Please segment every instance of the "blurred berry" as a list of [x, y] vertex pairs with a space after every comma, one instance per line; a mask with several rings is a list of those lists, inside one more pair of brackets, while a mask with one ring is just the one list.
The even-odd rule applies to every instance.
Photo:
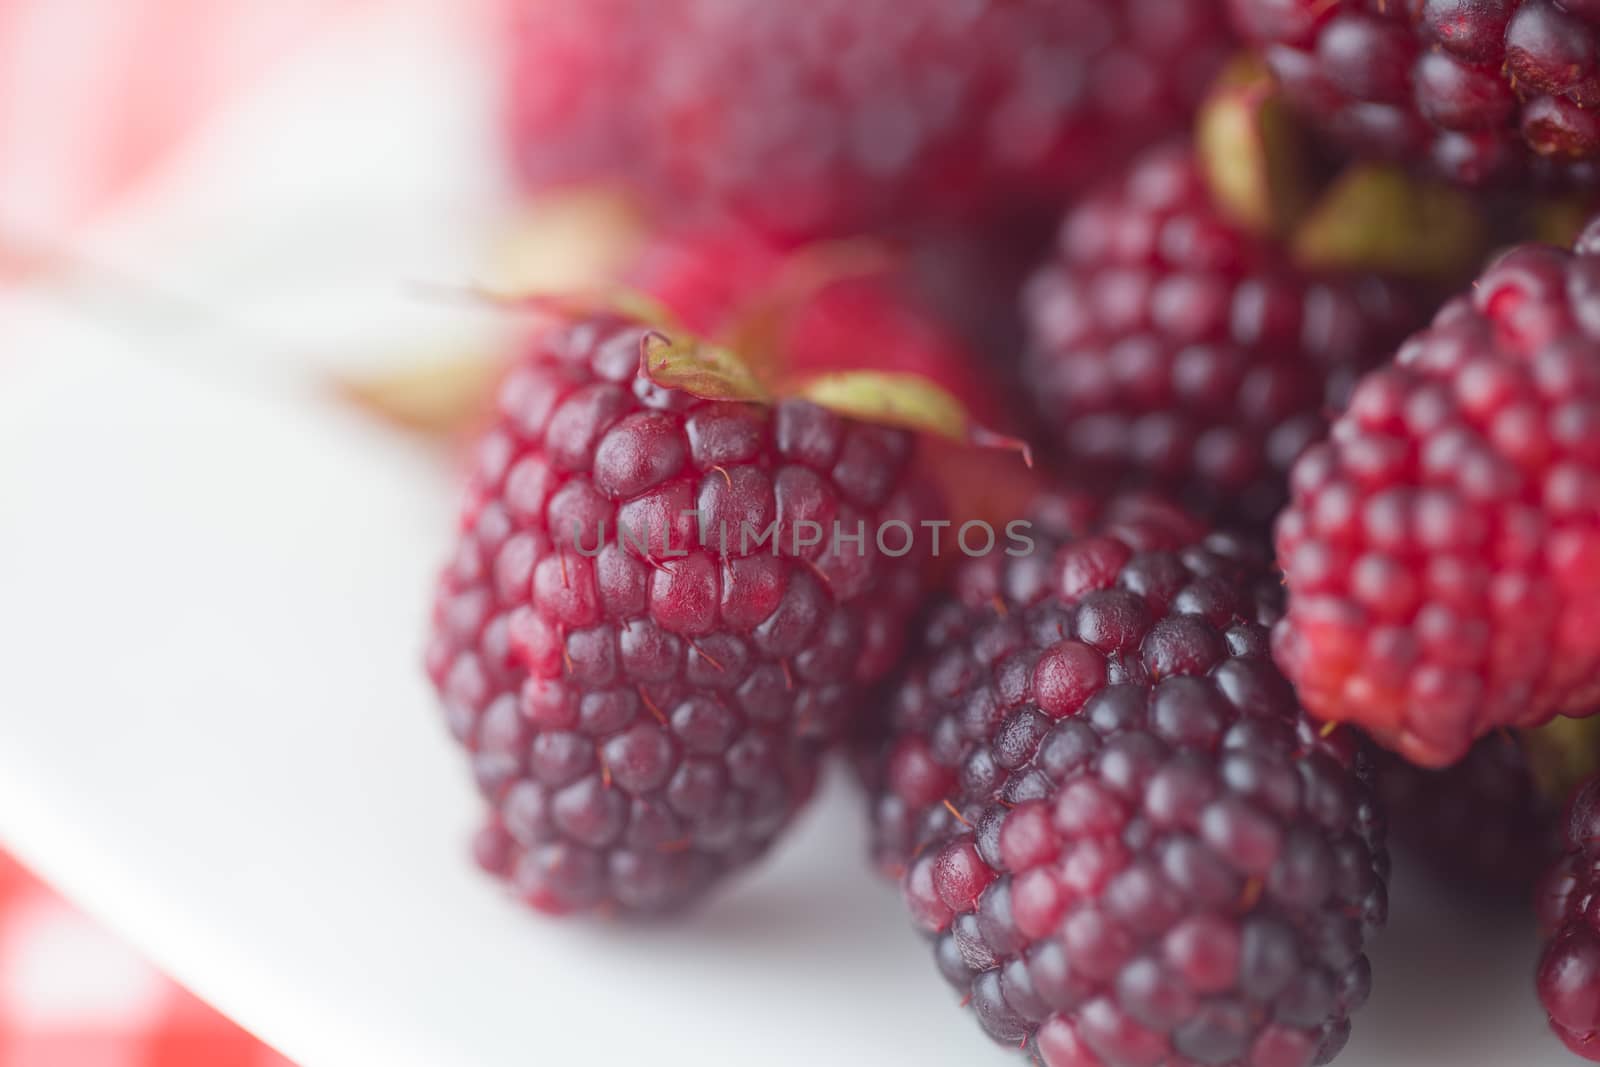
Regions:
[[527, 186], [599, 181], [619, 182], [673, 218], [706, 211], [729, 214], [767, 230], [801, 236], [872, 230], [912, 220], [1012, 216], [1033, 199], [1054, 203], [1149, 138], [1180, 129], [1230, 47], [1220, 0], [1129, 0], [925, 0], [912, 17], [898, 0], [815, 0], [804, 4], [755, 0], [512, 0], [507, 130], [516, 167]]
[[1420, 858], [1451, 890], [1524, 908], [1534, 886], [1561, 851], [1561, 805], [1550, 800], [1540, 786], [1523, 745], [1509, 735], [1488, 737], [1477, 743], [1461, 762], [1441, 770], [1421, 769], [1388, 752], [1379, 758], [1379, 791], [1390, 816], [1394, 843]]
[[1269, 657], [1267, 627], [1276, 616], [1277, 586], [1267, 566], [1240, 538], [1204, 533], [1173, 507], [1119, 503], [1098, 533], [1082, 534], [1085, 516], [1071, 496], [1043, 501], [1033, 555], [973, 561], [957, 577], [957, 594], [930, 615], [922, 650], [896, 691], [880, 770], [875, 833], [881, 866], [904, 859], [903, 894], [916, 924], [933, 939], [937, 964], [996, 1042], [1024, 1048], [1047, 1067], [1142, 1067], [1177, 1063], [1304, 1067], [1336, 1056], [1371, 985], [1363, 942], [1386, 918], [1384, 828], [1370, 785], [1370, 756], [1351, 730], [1326, 735], [1304, 715]]
[[1307, 447], [1326, 435], [1329, 413], [1342, 409], [1357, 378], [1386, 357], [1408, 332], [1426, 323], [1426, 304], [1413, 288], [1372, 275], [1312, 276], [1293, 267], [1282, 250], [1231, 222], [1213, 203], [1199, 160], [1185, 144], [1149, 149], [1123, 174], [1071, 211], [1061, 228], [1057, 251], [1033, 279], [1026, 298], [1029, 339], [1026, 375], [1041, 419], [1071, 469], [1122, 472], [1161, 485], [1201, 512], [1255, 528], [1266, 528], [1287, 499], [1288, 469]]

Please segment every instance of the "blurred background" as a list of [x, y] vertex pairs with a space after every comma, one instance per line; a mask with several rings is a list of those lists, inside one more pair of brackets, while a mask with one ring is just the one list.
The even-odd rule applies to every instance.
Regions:
[[[19, 377], [67, 375], [92, 391], [96, 384], [58, 329], [63, 319], [106, 337], [136, 338], [124, 354], [231, 392], [335, 393], [344, 385], [477, 354], [502, 327], [490, 317], [418, 295], [421, 287], [482, 281], [512, 230], [494, 144], [490, 4], [466, 0], [0, 0], [0, 396], [17, 395]], [[66, 902], [8, 853], [0, 834], [0, 1064], [10, 1067], [276, 1067], [289, 1063], [170, 979], [101, 924]], [[11, 811], [7, 825], [30, 824], [30, 812]]]
[[414, 337], [432, 316], [439, 335], [456, 336], [453, 322], [408, 287], [439, 280], [462, 284], [474, 276], [505, 200], [495, 151], [491, 3], [424, 0], [289, 0], [267, 4], [246, 0], [8, 0], [0, 6], [0, 156], [6, 160], [0, 182], [0, 272], [14, 301], [68, 300], [109, 323], [213, 328], [234, 342], [219, 353], [216, 374], [233, 374], [235, 361], [288, 381], [293, 372], [358, 360], [371, 346], [377, 304], [413, 316], [392, 324], [396, 335]]

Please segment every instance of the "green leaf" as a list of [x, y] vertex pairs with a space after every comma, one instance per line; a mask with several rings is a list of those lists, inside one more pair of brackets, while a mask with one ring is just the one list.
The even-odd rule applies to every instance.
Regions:
[[1427, 281], [1449, 282], [1471, 274], [1483, 258], [1488, 242], [1484, 218], [1468, 194], [1438, 182], [1417, 179], [1396, 168], [1377, 164], [1352, 167], [1329, 187], [1295, 233], [1292, 246], [1294, 258], [1303, 267], [1320, 270], [1371, 271]]
[[772, 396], [744, 360], [731, 348], [707, 343], [688, 335], [680, 335], [676, 338], [654, 331], [645, 336], [641, 344], [641, 370], [651, 381], [663, 387], [677, 389], [706, 400], [770, 402]]
[[1543, 726], [1519, 730], [1516, 741], [1507, 736], [1505, 744], [1520, 743], [1525, 753], [1536, 784], [1544, 796], [1555, 805], [1564, 805], [1578, 785], [1585, 779], [1600, 770], [1600, 717], [1592, 716], [1585, 718], [1558, 717]]
[[1277, 235], [1289, 229], [1307, 206], [1311, 183], [1303, 165], [1304, 154], [1301, 134], [1291, 118], [1275, 79], [1257, 57], [1245, 56], [1231, 64], [1218, 79], [1204, 103], [1197, 120], [1196, 146], [1215, 204], [1235, 222], [1257, 235]]
[[1027, 465], [1032, 466], [1031, 448], [1022, 440], [997, 434], [974, 422], [962, 402], [943, 387], [919, 375], [900, 372], [850, 371], [823, 374], [791, 383], [785, 394], [803, 398], [836, 412], [866, 421], [929, 433], [963, 443], [1019, 452]]

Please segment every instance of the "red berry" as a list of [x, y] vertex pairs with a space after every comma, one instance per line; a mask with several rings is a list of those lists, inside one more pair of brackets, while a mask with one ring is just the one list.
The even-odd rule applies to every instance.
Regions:
[[[933, 939], [937, 964], [997, 1042], [1023, 1046], [1048, 1067], [1188, 1064], [1310, 1065], [1336, 1055], [1371, 984], [1362, 941], [1386, 916], [1383, 822], [1370, 786], [1371, 756], [1350, 730], [1327, 737], [1304, 714], [1268, 655], [1267, 627], [1277, 615], [1278, 592], [1269, 569], [1241, 538], [1206, 533], [1194, 519], [1148, 498], [1120, 498], [1097, 508], [1070, 494], [1041, 503], [1034, 555], [969, 561], [955, 578], [959, 596], [937, 607], [891, 703], [874, 807], [875, 846], [880, 867], [904, 869], [904, 894], [916, 924]], [[945, 795], [934, 801], [928, 785], [941, 777], [924, 765], [910, 783], [893, 769], [909, 753], [944, 770]], [[1086, 544], [1105, 569], [1066, 562]]]
[[1366, 154], [1427, 166], [1446, 177], [1469, 184], [1516, 177], [1528, 171], [1551, 172], [1590, 184], [1595, 178], [1592, 164], [1600, 155], [1600, 71], [1595, 59], [1600, 41], [1600, 10], [1589, 0], [1411, 0], [1405, 3], [1372, 3], [1367, 0], [1229, 0], [1236, 29], [1258, 47], [1301, 113], [1343, 144]]
[[[698, 399], [647, 380], [638, 369], [645, 326], [617, 317], [571, 321], [544, 334], [511, 372], [499, 396], [499, 421], [479, 447], [454, 558], [441, 577], [428, 662], [451, 728], [468, 752], [491, 816], [475, 847], [480, 861], [538, 909], [559, 912], [598, 908], [653, 912], [681, 906], [768, 847], [810, 792], [824, 745], [841, 735], [862, 706], [867, 689], [895, 664], [905, 625], [920, 599], [923, 555], [879, 556], [870, 535], [859, 548], [825, 537], [814, 547], [795, 535], [801, 519], [916, 523], [938, 512], [912, 470], [913, 437], [905, 432], [854, 422], [798, 400], [767, 406]], [[778, 540], [747, 542], [774, 525]]]
[[1230, 47], [1218, 0], [1173, 4], [1160, 0], [1113, 4], [1100, 0], [928, 0], [911, 19], [897, 0], [818, 0], [802, 5], [756, 0], [693, 4], [642, 0], [515, 0], [510, 46], [509, 135], [517, 166], [529, 184], [598, 179], [624, 182], [657, 206], [731, 214], [766, 228], [792, 234], [834, 233], [916, 219], [1012, 214], [1028, 198], [1056, 199], [1151, 136], [1179, 129]]
[[1073, 469], [1134, 473], [1178, 493], [1193, 508], [1259, 527], [1271, 521], [1284, 502], [1288, 467], [1327, 430], [1327, 412], [1342, 408], [1357, 377], [1381, 360], [1427, 314], [1415, 292], [1377, 277], [1311, 277], [1293, 268], [1279, 249], [1232, 224], [1213, 204], [1198, 162], [1186, 145], [1173, 145], [1146, 152], [1127, 172], [1071, 211], [1062, 227], [1056, 256], [1033, 279], [1026, 297], [1030, 338], [1027, 372], [1039, 414]]
[[1288, 615], [1276, 633], [1276, 654], [1311, 712], [1324, 719], [1356, 723], [1415, 763], [1440, 767], [1463, 757], [1475, 739], [1501, 727], [1537, 725], [1558, 714], [1584, 714], [1600, 703], [1600, 291], [1600, 259], [1593, 230], [1573, 254], [1538, 245], [1514, 249], [1490, 266], [1467, 295], [1445, 306], [1431, 327], [1404, 343], [1395, 362], [1364, 379], [1328, 441], [1310, 450], [1293, 469], [1292, 504], [1277, 524], [1277, 546], [1290, 594]]
[[[947, 324], [947, 318], [914, 278], [914, 265], [885, 246], [866, 246], [854, 253], [849, 243], [811, 245], [796, 250], [744, 227], [725, 225], [658, 234], [640, 250], [626, 272], [626, 284], [658, 300], [695, 334], [720, 338], [754, 330], [774, 331], [774, 336], [756, 336], [755, 342], [775, 347], [787, 373], [864, 371], [912, 374], [938, 385], [959, 399], [974, 419], [990, 427], [1005, 422], [988, 369]], [[761, 321], [760, 315], [773, 309], [763, 305], [777, 302], [777, 325]], [[868, 456], [855, 462], [855, 477], [868, 477]]]

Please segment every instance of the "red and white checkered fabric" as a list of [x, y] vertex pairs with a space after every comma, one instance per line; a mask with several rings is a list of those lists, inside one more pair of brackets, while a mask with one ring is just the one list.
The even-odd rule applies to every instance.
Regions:
[[0, 1067], [291, 1067], [289, 1062], [176, 984], [50, 890], [10, 858], [0, 852]]

